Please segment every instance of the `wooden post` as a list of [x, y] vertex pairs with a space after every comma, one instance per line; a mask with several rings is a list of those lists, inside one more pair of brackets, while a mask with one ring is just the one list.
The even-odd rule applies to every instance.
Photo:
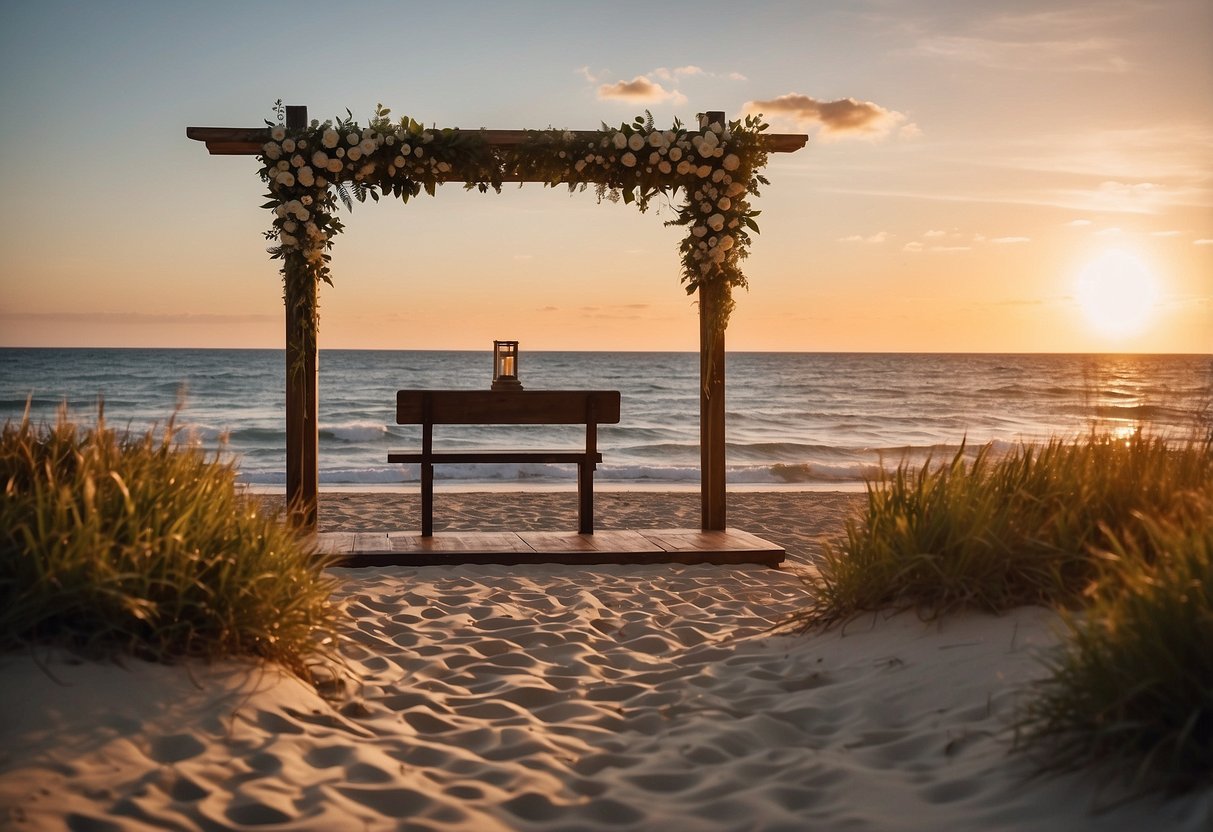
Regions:
[[[308, 337], [317, 305], [317, 287], [314, 281], [298, 287], [288, 280], [285, 287], [286, 433], [286, 498], [289, 522], [301, 530], [314, 533], [317, 523], [318, 473], [318, 358], [316, 337]], [[287, 128], [300, 129], [307, 125], [307, 107], [287, 106], [286, 111]]]
[[[726, 529], [725, 452], [725, 340], [723, 331], [716, 331], [714, 322], [718, 319], [718, 310], [725, 301], [724, 288], [714, 284], [700, 286], [699, 293], [700, 336], [701, 480], [701, 528], [705, 531]], [[713, 123], [725, 123], [724, 112], [714, 111], [700, 116], [701, 128]]]

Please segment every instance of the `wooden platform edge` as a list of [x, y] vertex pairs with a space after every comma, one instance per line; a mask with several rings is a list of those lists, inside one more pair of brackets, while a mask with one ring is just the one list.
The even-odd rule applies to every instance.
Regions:
[[515, 565], [650, 565], [662, 563], [732, 565], [756, 564], [776, 568], [787, 558], [784, 547], [738, 529], [706, 532], [696, 529], [658, 529], [654, 530], [599, 531], [592, 535], [546, 532], [438, 532], [431, 538], [422, 538], [418, 532], [392, 532], [322, 533], [317, 536], [320, 550], [330, 567], [357, 568], [392, 566]]

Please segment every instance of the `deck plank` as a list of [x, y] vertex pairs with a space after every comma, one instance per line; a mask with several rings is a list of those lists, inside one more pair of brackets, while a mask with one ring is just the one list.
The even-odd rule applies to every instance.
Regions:
[[521, 565], [526, 564], [655, 564], [659, 563], [760, 564], [776, 567], [786, 558], [783, 547], [738, 529], [706, 532], [696, 529], [662, 529], [654, 530], [602, 530], [591, 535], [569, 532], [439, 532], [427, 538], [414, 531], [401, 531], [318, 534], [319, 550], [334, 557], [333, 566], [364, 567], [396, 565], [415, 566], [473, 564]]

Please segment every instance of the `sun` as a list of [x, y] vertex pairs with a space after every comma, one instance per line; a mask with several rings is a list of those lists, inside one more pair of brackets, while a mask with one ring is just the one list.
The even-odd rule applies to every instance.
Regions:
[[1109, 249], [1093, 259], [1080, 270], [1076, 284], [1076, 297], [1084, 316], [1091, 327], [1104, 336], [1120, 338], [1138, 334], [1145, 330], [1155, 316], [1159, 297], [1157, 280], [1149, 268], [1135, 255], [1119, 249]]

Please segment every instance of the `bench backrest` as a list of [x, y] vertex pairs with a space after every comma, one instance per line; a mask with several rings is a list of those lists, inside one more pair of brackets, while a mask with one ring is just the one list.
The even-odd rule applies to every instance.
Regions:
[[401, 390], [397, 394], [397, 424], [450, 424], [454, 425], [503, 424], [617, 424], [620, 419], [620, 393], [616, 391], [567, 391]]

